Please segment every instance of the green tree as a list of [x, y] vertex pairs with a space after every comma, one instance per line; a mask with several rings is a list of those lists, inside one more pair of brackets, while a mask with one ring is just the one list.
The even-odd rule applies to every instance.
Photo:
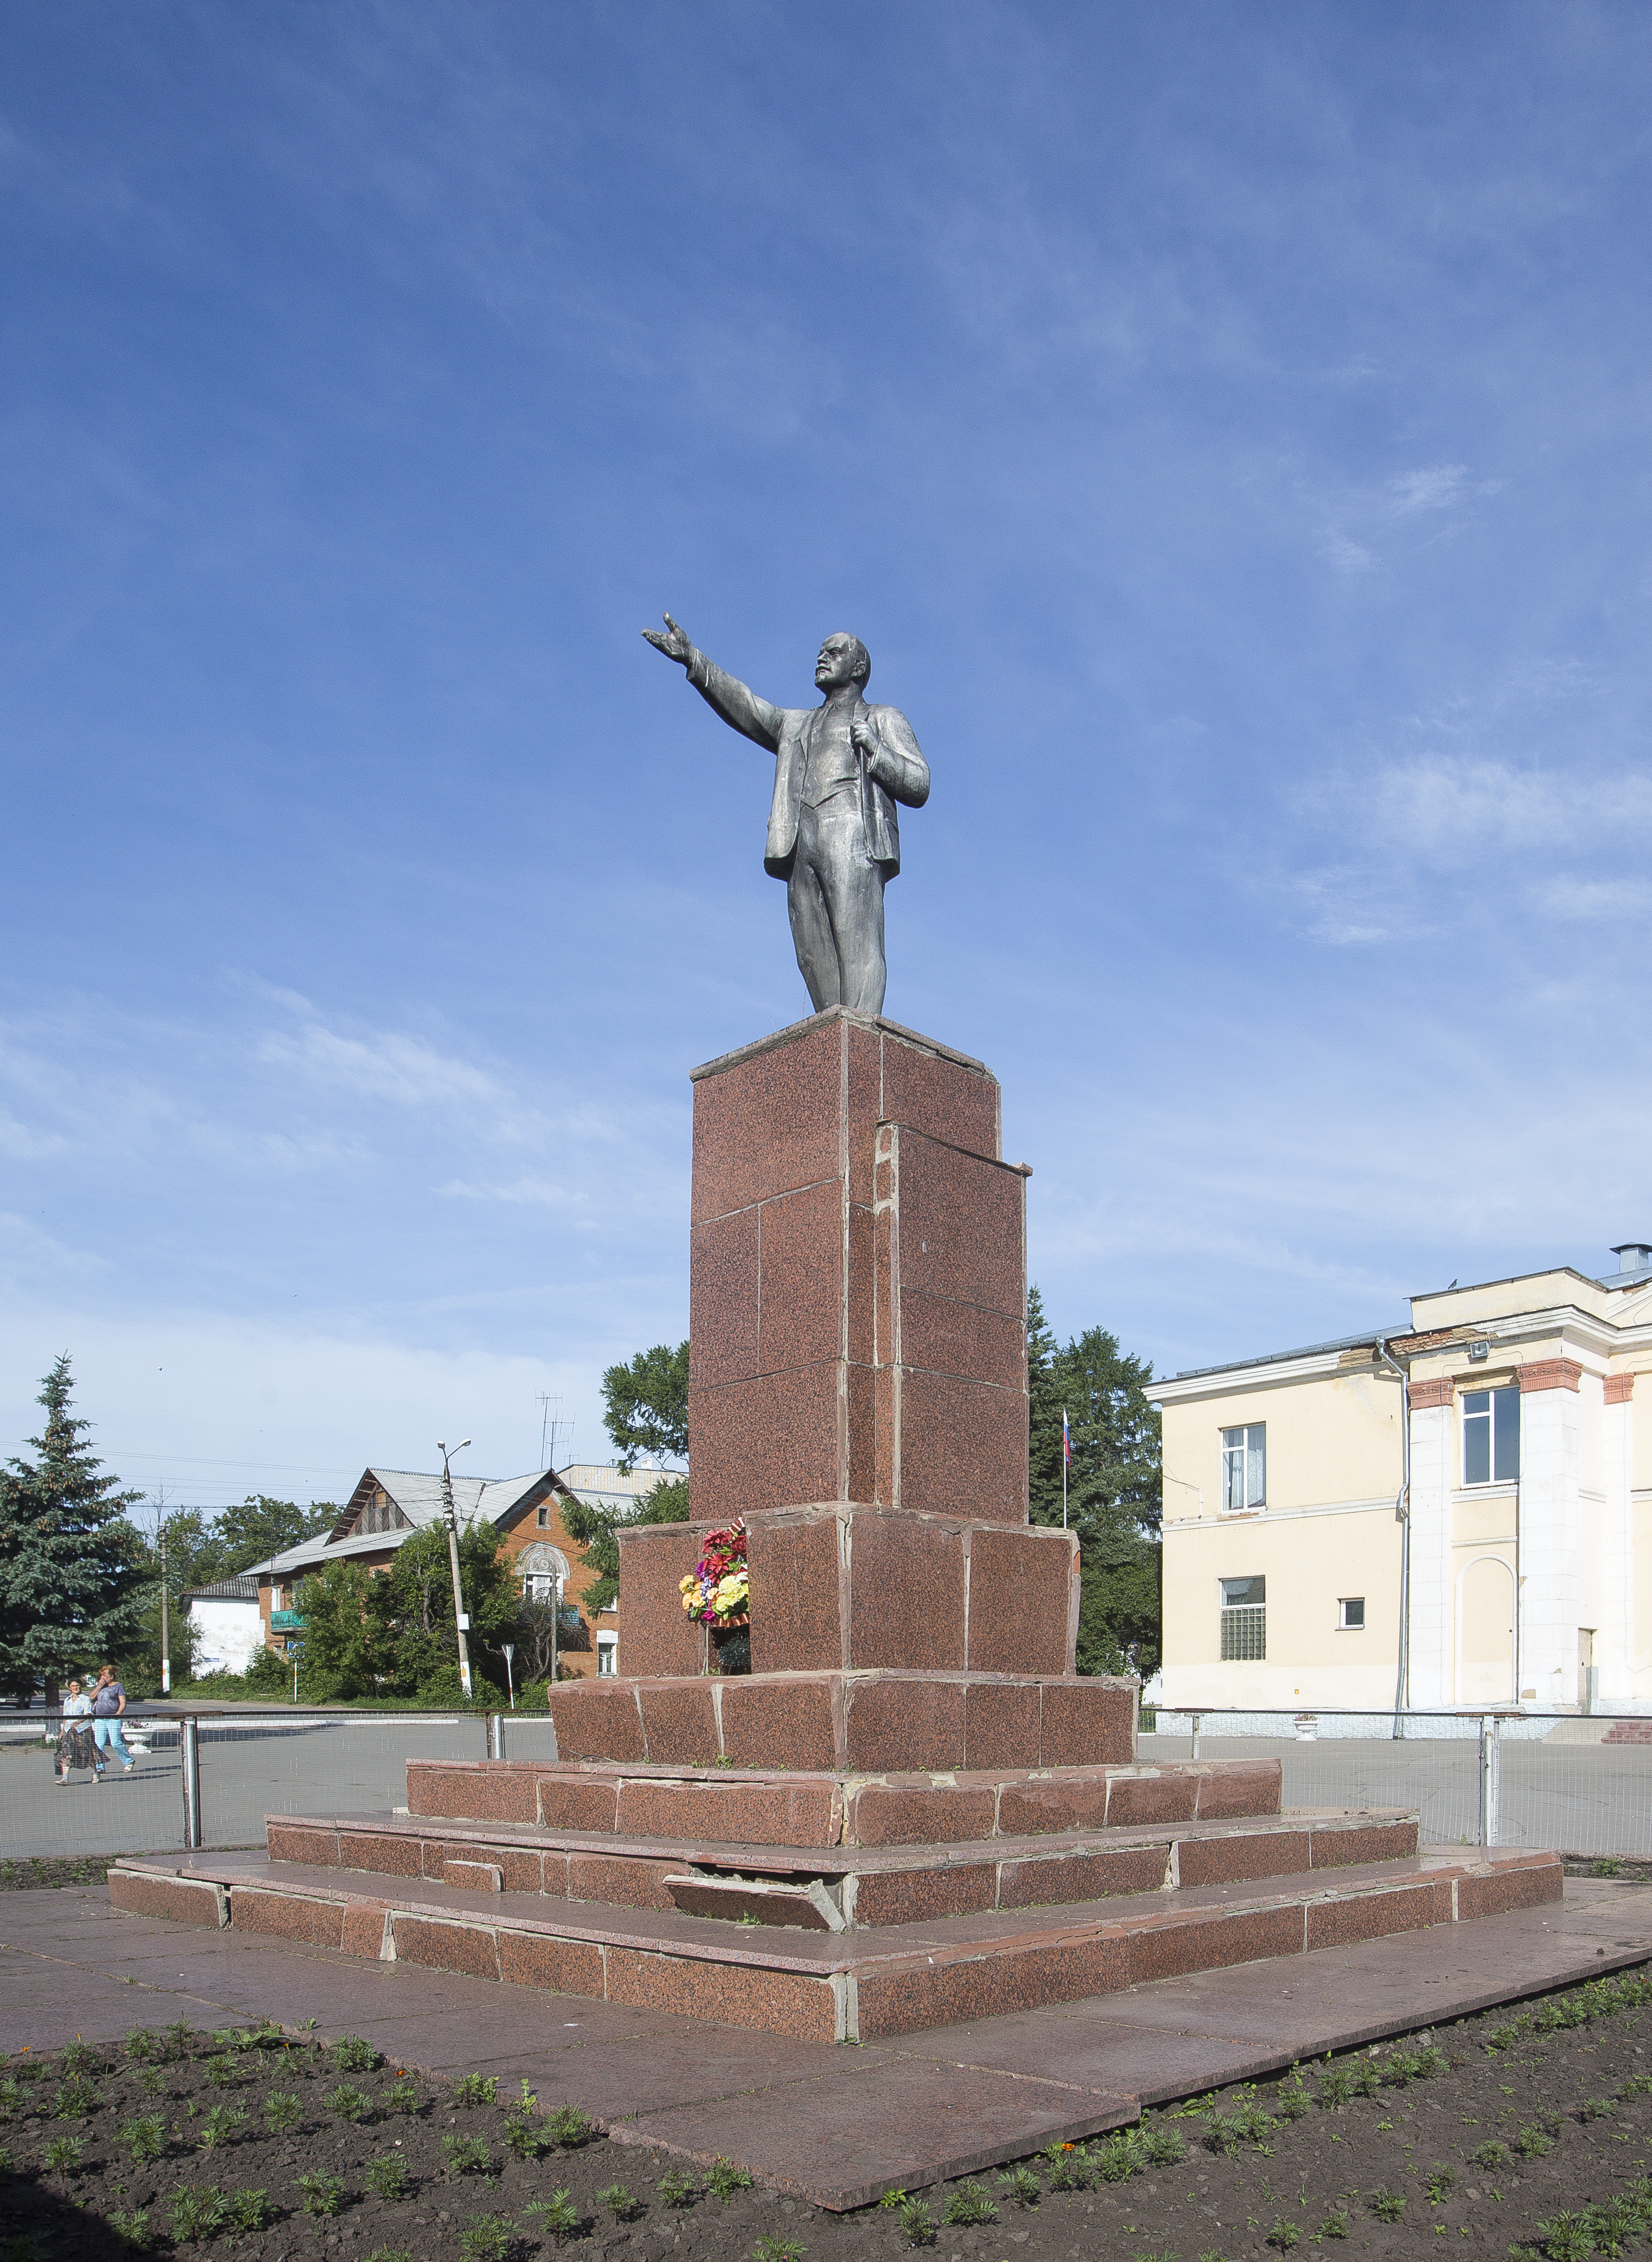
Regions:
[[571, 1498], [559, 1502], [564, 1528], [580, 1548], [583, 1562], [598, 1574], [581, 1599], [587, 1615], [596, 1614], [616, 1598], [619, 1588], [619, 1533], [623, 1529], [689, 1520], [689, 1486], [686, 1477], [662, 1477], [634, 1507], [622, 1509], [595, 1508]]
[[393, 1639], [373, 1608], [373, 1589], [380, 1581], [360, 1564], [345, 1559], [311, 1573], [302, 1581], [299, 1606], [304, 1616], [300, 1675], [311, 1697], [343, 1697], [399, 1693], [388, 1685], [393, 1679]]
[[47, 1704], [54, 1704], [63, 1678], [127, 1652], [140, 1637], [151, 1582], [141, 1543], [126, 1512], [140, 1496], [105, 1473], [88, 1442], [91, 1424], [71, 1412], [72, 1377], [68, 1355], [63, 1354], [45, 1379], [38, 1400], [47, 1414], [42, 1436], [28, 1440], [40, 1458], [32, 1463], [13, 1458], [0, 1471], [0, 1686], [14, 1696], [26, 1696], [37, 1678], [45, 1682]]
[[1124, 1670], [1131, 1656], [1145, 1678], [1157, 1667], [1160, 1654], [1160, 1521], [1161, 1486], [1159, 1416], [1144, 1395], [1152, 1365], [1122, 1351], [1114, 1334], [1095, 1326], [1062, 1346], [1050, 1329], [1036, 1285], [1029, 1292], [1030, 1504], [1032, 1523], [1059, 1526], [1062, 1514], [1062, 1408], [1067, 1409], [1074, 1452], [1067, 1488], [1069, 1524], [1079, 1538], [1081, 1567], [1078, 1664], [1081, 1673]]
[[[367, 1603], [370, 1663], [384, 1693], [413, 1696], [430, 1694], [435, 1684], [457, 1674], [457, 1639], [446, 1528], [438, 1523], [410, 1536], [397, 1551], [387, 1568], [368, 1580]], [[519, 1604], [516, 1574], [492, 1525], [485, 1521], [461, 1529], [458, 1545], [463, 1605], [470, 1617], [469, 1643], [474, 1674], [496, 1690], [503, 1691], [506, 1675], [498, 1645], [509, 1637]], [[304, 1586], [307, 1651], [309, 1583]]]
[[615, 1364], [605, 1371], [602, 1379], [606, 1427], [621, 1452], [620, 1468], [629, 1473], [640, 1454], [657, 1459], [686, 1459], [688, 1450], [687, 1399], [689, 1375], [689, 1344], [686, 1339], [674, 1348], [661, 1344], [638, 1354], [627, 1365]]

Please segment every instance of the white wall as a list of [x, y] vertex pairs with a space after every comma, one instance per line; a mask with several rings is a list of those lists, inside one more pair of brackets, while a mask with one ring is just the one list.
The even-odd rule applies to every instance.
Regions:
[[241, 1674], [264, 1644], [260, 1610], [256, 1600], [244, 1601], [221, 1597], [194, 1597], [189, 1602], [186, 1611], [198, 1636], [193, 1670], [198, 1677], [217, 1669]]

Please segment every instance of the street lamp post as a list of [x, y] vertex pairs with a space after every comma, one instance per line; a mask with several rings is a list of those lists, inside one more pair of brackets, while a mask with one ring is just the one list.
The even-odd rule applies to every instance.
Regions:
[[514, 1708], [514, 1645], [507, 1643], [502, 1646], [502, 1653], [506, 1661], [507, 1675], [507, 1690], [511, 1710]]
[[[468, 1615], [463, 1607], [457, 1542], [456, 1518], [450, 1472], [449, 1449], [443, 1441], [437, 1442], [443, 1459], [442, 1476], [444, 1518], [447, 1530], [454, 1598], [460, 1676], [466, 1700], [472, 1696], [472, 1685], [467, 1641]], [[454, 1453], [463, 1451], [471, 1441], [468, 1437], [452, 1449]]]

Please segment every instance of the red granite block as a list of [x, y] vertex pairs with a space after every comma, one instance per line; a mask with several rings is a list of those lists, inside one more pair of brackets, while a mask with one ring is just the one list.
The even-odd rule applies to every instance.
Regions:
[[396, 1910], [391, 1920], [396, 1961], [498, 1981], [500, 1976], [498, 1939], [492, 1927], [430, 1918]]
[[748, 1555], [752, 1597], [751, 1661], [753, 1673], [841, 1669], [845, 1663], [842, 1591], [844, 1573], [839, 1519], [830, 1513], [775, 1522], [759, 1516], [750, 1525]]
[[1097, 1676], [1044, 1682], [1041, 1725], [1041, 1763], [1047, 1768], [1102, 1765], [1129, 1766], [1135, 1759], [1135, 1689], [1132, 1683]]
[[1107, 1820], [1109, 1826], [1130, 1826], [1194, 1819], [1199, 1790], [1198, 1778], [1190, 1773], [1166, 1772], [1113, 1776], [1110, 1780]]
[[1383, 1891], [1362, 1893], [1327, 1902], [1308, 1904], [1306, 1913], [1306, 1944], [1309, 1950], [1340, 1946], [1452, 1920], [1451, 1881], [1447, 1878], [1437, 1878]]
[[[915, 1671], [961, 1671], [966, 1666], [966, 1573], [963, 1529], [954, 1524], [921, 1521], [913, 1516], [873, 1513], [853, 1516], [846, 1531], [850, 1602], [849, 1660], [853, 1668], [894, 1668]], [[924, 1763], [913, 1755], [851, 1764], [912, 1766]], [[960, 1764], [962, 1761], [961, 1704], [955, 1758], [934, 1764]]]
[[505, 1983], [600, 1999], [603, 1992], [603, 1950], [598, 1943], [557, 1939], [544, 1934], [501, 1927], [499, 1935], [500, 1977]]
[[988, 1310], [957, 1300], [932, 1295], [903, 1283], [901, 1301], [901, 1347], [902, 1365], [910, 1368], [955, 1373], [1020, 1394], [1025, 1387], [1025, 1322], [1018, 1315]]
[[487, 1858], [499, 1868], [503, 1891], [540, 1893], [543, 1889], [543, 1868], [545, 1856], [535, 1849], [499, 1847], [487, 1849]]
[[621, 1836], [661, 1838], [692, 1842], [780, 1846], [822, 1846], [837, 1843], [839, 1830], [839, 1793], [832, 1782], [804, 1777], [794, 1782], [731, 1779], [728, 1781], [623, 1779], [621, 1783], [617, 1828]]
[[1000, 1093], [997, 1081], [979, 1064], [925, 1049], [884, 1025], [880, 1029], [881, 1095], [877, 1114], [880, 1120], [913, 1127], [983, 1158], [996, 1160], [1000, 1153]]
[[1167, 1861], [1167, 1845], [1157, 1844], [1005, 1862], [1001, 1870], [999, 1907], [1006, 1909], [1046, 1905], [1158, 1891], [1164, 1885]]
[[633, 1682], [628, 1678], [606, 1686], [593, 1680], [548, 1689], [547, 1707], [554, 1722], [559, 1760], [608, 1760], [639, 1762], [647, 1759], [643, 1723]]
[[772, 1882], [751, 1882], [679, 1875], [672, 1877], [669, 1891], [674, 1905], [684, 1913], [726, 1921], [827, 1933], [833, 1928], [827, 1915], [801, 1886]]
[[269, 1860], [298, 1862], [313, 1866], [340, 1866], [339, 1833], [334, 1829], [269, 1817], [266, 1823], [266, 1850]]
[[702, 1391], [690, 1391], [688, 1405], [692, 1500], [697, 1517], [714, 1514], [719, 1520], [802, 1502], [827, 1502], [844, 1498], [846, 1487], [839, 1413], [841, 1365], [835, 1359]]
[[[850, 1202], [845, 1214], [844, 1354], [852, 1365], [869, 1367], [876, 1361], [876, 1290], [874, 1219], [873, 1211], [864, 1200]], [[870, 1488], [861, 1489], [851, 1483], [848, 1496], [856, 1500], [872, 1497]]]
[[[656, 1677], [693, 1676], [705, 1670], [703, 1628], [683, 1610], [680, 1580], [693, 1574], [709, 1523], [636, 1527], [620, 1533], [620, 1584], [623, 1628], [623, 1657], [628, 1674]], [[559, 1742], [559, 1754], [570, 1756]]]
[[971, 1519], [1025, 1524], [1027, 1515], [1027, 1400], [1024, 1393], [922, 1370], [904, 1370], [901, 1377], [899, 1505], [914, 1512], [955, 1512], [961, 1497], [967, 1500]]
[[446, 1862], [444, 1882], [450, 1886], [462, 1890], [497, 1894], [502, 1891], [502, 1873], [497, 1863], [449, 1855]]
[[837, 1687], [830, 1678], [800, 1678], [776, 1682], [739, 1678], [726, 1679], [719, 1688], [724, 1757], [740, 1766], [831, 1771], [839, 1766], [841, 1700]]
[[1074, 1776], [1052, 1782], [1009, 1783], [1003, 1785], [998, 1803], [998, 1832], [1006, 1838], [1103, 1827], [1108, 1819], [1110, 1777], [1099, 1772], [1090, 1776]]
[[1077, 1573], [1077, 1541], [1070, 1533], [1017, 1529], [973, 1529], [969, 1533], [967, 1667], [973, 1672], [1062, 1675], [1072, 1671], [1073, 1659], [1067, 1642], [1070, 1592]]
[[[422, 1866], [420, 1841], [413, 1836], [387, 1832], [341, 1832], [337, 1841], [337, 1864], [345, 1869], [413, 1878], [434, 1873]], [[305, 1857], [288, 1855], [281, 1858], [301, 1859]]]
[[669, 1910], [677, 1905], [663, 1880], [681, 1867], [680, 1862], [574, 1852], [568, 1861], [567, 1896], [570, 1899], [605, 1903], [636, 1908]]
[[851, 1203], [868, 1208], [873, 1199], [873, 1163], [876, 1128], [883, 1116], [883, 1034], [874, 1027], [846, 1022], [844, 1030], [844, 1104], [843, 1143]]
[[1564, 1873], [1558, 1859], [1552, 1857], [1541, 1862], [1519, 1866], [1496, 1867], [1488, 1873], [1464, 1875], [1458, 1879], [1456, 1891], [1456, 1913], [1462, 1920], [1557, 1902], [1563, 1897]]
[[700, 1388], [751, 1377], [758, 1372], [759, 1210], [753, 1207], [694, 1224], [691, 1228], [690, 1306], [691, 1387]]
[[956, 1788], [916, 1781], [896, 1781], [866, 1783], [848, 1791], [845, 1804], [844, 1843], [862, 1846], [957, 1843], [992, 1837], [996, 1793], [991, 1785]]
[[[1024, 1178], [1017, 1171], [901, 1126], [895, 1136], [901, 1293], [945, 1299], [1020, 1320], [1024, 1316]], [[1009, 1387], [1024, 1388], [1024, 1365], [1017, 1359]], [[902, 1343], [902, 1363], [917, 1364]]]
[[106, 1886], [111, 1905], [134, 1913], [219, 1928], [230, 1923], [228, 1901], [222, 1887], [209, 1881], [165, 1877], [116, 1868], [107, 1873]]
[[341, 1901], [265, 1891], [254, 1886], [238, 1884], [230, 1889], [231, 1920], [235, 1930], [336, 1949], [342, 1949], [345, 1904]]
[[1275, 1760], [1245, 1760], [1200, 1763], [1197, 1817], [1201, 1820], [1275, 1814], [1281, 1811], [1282, 1762]]
[[1129, 1984], [1132, 1986], [1154, 1979], [1301, 1953], [1304, 1947], [1304, 1913], [1301, 1905], [1201, 1916], [1173, 1917], [1129, 1934]]
[[840, 1021], [815, 1016], [724, 1067], [714, 1063], [694, 1078], [692, 1213], [694, 1221], [722, 1215], [780, 1193], [841, 1175], [844, 1165], [843, 1111], [844, 1041]]
[[1311, 1833], [1311, 1867], [1316, 1869], [1361, 1864], [1413, 1856], [1418, 1849], [1418, 1822], [1413, 1819], [1392, 1823], [1315, 1827]]
[[992, 1862], [909, 1871], [868, 1872], [856, 1877], [852, 1898], [852, 1920], [857, 1926], [885, 1927], [936, 1920], [992, 1909], [996, 1905], [997, 1867]]
[[606, 1952], [607, 2000], [641, 2009], [675, 2013], [747, 2030], [790, 2035], [807, 2041], [832, 2042], [837, 2035], [837, 2007], [830, 1978], [637, 1951], [610, 1946]]
[[528, 1818], [547, 1827], [567, 1830], [613, 1832], [617, 1828], [619, 1784], [616, 1777], [585, 1776], [571, 1769], [564, 1773], [540, 1773], [536, 1777], [537, 1811]]
[[858, 1980], [859, 2034], [864, 2042], [1120, 1991], [1127, 1983], [1124, 1942], [1104, 1935], [1088, 1941], [1039, 1943], [894, 1973], [863, 1972]]
[[1311, 1868], [1311, 1833], [1280, 1831], [1182, 1841], [1178, 1851], [1179, 1884], [1185, 1888], [1261, 1877], [1296, 1875]]
[[371, 1901], [352, 1900], [346, 1903], [342, 1914], [341, 1949], [347, 1954], [381, 1960], [390, 1912], [384, 1904]]
[[758, 1372], [771, 1373], [821, 1361], [835, 1361], [844, 1355], [845, 1196], [842, 1176], [834, 1176], [825, 1182], [765, 1201], [760, 1211], [761, 1285]]
[[532, 1823], [536, 1818], [534, 1774], [530, 1769], [508, 1762], [449, 1763], [409, 1760], [406, 1766], [409, 1814], [420, 1817]]
[[712, 1688], [707, 1679], [638, 1682], [636, 1691], [642, 1709], [647, 1757], [650, 1764], [715, 1766], [721, 1750]]
[[548, 1850], [542, 1858], [542, 1879], [539, 1890], [546, 1896], [562, 1898], [569, 1898], [568, 1882], [570, 1855]]
[[1040, 1691], [1035, 1682], [985, 1682], [972, 1680], [966, 1684], [965, 1720], [965, 1765], [970, 1770], [1037, 1768], [1039, 1761]]
[[850, 1680], [844, 1690], [846, 1766], [854, 1772], [953, 1770], [964, 1765], [964, 1682], [909, 1679], [893, 1675]]

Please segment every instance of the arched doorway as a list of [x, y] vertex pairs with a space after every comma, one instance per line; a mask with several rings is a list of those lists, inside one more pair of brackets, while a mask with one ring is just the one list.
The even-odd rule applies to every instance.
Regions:
[[1469, 1706], [1512, 1704], [1515, 1700], [1515, 1587], [1512, 1569], [1502, 1557], [1484, 1555], [1466, 1566], [1458, 1581], [1456, 1701]]

